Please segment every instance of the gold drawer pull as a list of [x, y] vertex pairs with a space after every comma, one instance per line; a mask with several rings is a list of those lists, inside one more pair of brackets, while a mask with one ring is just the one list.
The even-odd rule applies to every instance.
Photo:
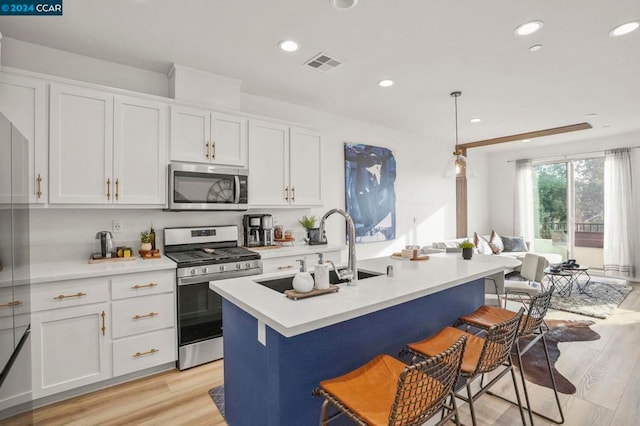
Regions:
[[150, 284], [142, 285], [135, 285], [131, 287], [131, 288], [135, 290], [143, 288], [151, 288], [159, 285], [156, 283], [148, 283]]
[[111, 192], [110, 194], [111, 182], [110, 178], [108, 178], [106, 182], [107, 189], [107, 193], [106, 194], [108, 200], [110, 200]]
[[13, 302], [8, 302], [10, 303], [0, 305], [0, 307], [7, 307], [18, 306], [22, 304], [22, 302], [20, 301], [11, 301]]
[[279, 270], [290, 269], [294, 267], [292, 265], [288, 265], [286, 266], [282, 266], [278, 267]]
[[116, 179], [115, 184], [116, 191], [115, 193], [115, 197], [116, 201], [119, 200], [119, 188], [120, 182], [119, 184], [119, 179]]
[[144, 314], [142, 315], [138, 314], [131, 318], [134, 320], [137, 320], [148, 317], [153, 317], [159, 315], [159, 313], [155, 312], [151, 312], [148, 314]]
[[106, 325], [105, 320], [106, 315], [105, 311], [102, 311], [101, 314], [102, 321], [102, 325], [101, 329], [102, 331], [102, 335], [105, 336], [106, 329]]
[[62, 300], [66, 298], [78, 297], [82, 297], [87, 295], [88, 294], [81, 292], [76, 293], [78, 294], [66, 295], [60, 295], [53, 298], [54, 299], [58, 300]]
[[140, 357], [145, 355], [152, 354], [159, 352], [159, 349], [152, 348], [151, 350], [144, 352], [137, 352], [132, 356], [136, 357]]

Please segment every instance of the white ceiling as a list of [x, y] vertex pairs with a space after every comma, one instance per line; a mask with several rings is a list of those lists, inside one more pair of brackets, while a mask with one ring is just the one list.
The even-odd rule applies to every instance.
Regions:
[[[534, 142], [550, 143], [640, 131], [640, 30], [615, 39], [607, 35], [613, 26], [640, 18], [640, 0], [491, 0], [362, 0], [351, 10], [337, 11], [325, 0], [65, 0], [63, 17], [0, 17], [0, 31], [5, 36], [110, 61], [165, 73], [175, 63], [239, 79], [245, 92], [291, 102], [425, 135], [425, 143], [452, 143], [454, 136], [454, 107], [449, 92], [460, 89], [464, 94], [459, 99], [460, 143], [589, 121], [594, 129]], [[301, 65], [320, 51], [345, 62], [327, 74]], [[542, 29], [533, 35], [518, 38], [513, 31], [518, 24], [534, 19], [545, 21]], [[287, 38], [297, 40], [301, 50], [288, 54], [279, 50], [276, 43]], [[397, 82], [389, 89], [379, 88], [376, 83], [386, 77]], [[527, 48], [540, 43], [544, 49], [532, 54]], [[484, 121], [478, 124], [469, 123], [471, 117], [482, 117]]]

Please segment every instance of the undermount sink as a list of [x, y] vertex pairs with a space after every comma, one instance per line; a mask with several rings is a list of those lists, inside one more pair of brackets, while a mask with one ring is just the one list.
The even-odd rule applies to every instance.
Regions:
[[[293, 280], [294, 276], [286, 276], [288, 277], [283, 277], [264, 280], [256, 281], [255, 282], [266, 287], [281, 293], [287, 290], [293, 289]], [[382, 273], [360, 270], [358, 270], [358, 280], [361, 280], [381, 275]], [[334, 270], [329, 270], [329, 280], [330, 284], [342, 284], [347, 282], [347, 280], [340, 280]], [[311, 273], [312, 277], [314, 275], [312, 271]]]

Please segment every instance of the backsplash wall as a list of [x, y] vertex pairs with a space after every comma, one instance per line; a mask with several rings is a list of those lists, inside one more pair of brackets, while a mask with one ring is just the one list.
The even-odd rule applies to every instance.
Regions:
[[[99, 241], [95, 239], [96, 232], [105, 230], [112, 231], [112, 220], [122, 220], [123, 232], [113, 234], [115, 245], [131, 246], [135, 253], [140, 247], [139, 233], [150, 228], [152, 222], [156, 233], [157, 247], [161, 248], [163, 244], [163, 229], [167, 227], [226, 225], [239, 225], [241, 240], [242, 238], [242, 216], [248, 212], [166, 212], [159, 209], [73, 209], [50, 208], [46, 209], [32, 209], [30, 213], [31, 230], [30, 234], [31, 246], [31, 260], [36, 263], [88, 259], [90, 253], [97, 250]], [[305, 214], [320, 215], [307, 209], [294, 209], [290, 210], [250, 210], [249, 213], [268, 213], [274, 216], [275, 224], [281, 224], [286, 229], [292, 230], [298, 242], [302, 244], [302, 238], [305, 234], [304, 230], [296, 221]]]

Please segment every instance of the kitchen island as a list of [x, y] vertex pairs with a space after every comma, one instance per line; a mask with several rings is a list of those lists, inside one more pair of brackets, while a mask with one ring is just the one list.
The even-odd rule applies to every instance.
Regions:
[[310, 392], [323, 380], [343, 374], [365, 363], [378, 354], [384, 353], [395, 355], [407, 343], [421, 339], [454, 322], [459, 316], [471, 312], [484, 302], [484, 277], [500, 272], [505, 268], [498, 259], [479, 262], [465, 261], [457, 257], [434, 257], [425, 261], [394, 260], [387, 258], [370, 259], [358, 262], [358, 269], [382, 274], [390, 264], [394, 267], [394, 276], [381, 275], [359, 281], [357, 286], [342, 285], [337, 293], [294, 301], [275, 291], [255, 282], [288, 275], [281, 273], [211, 282], [210, 287], [223, 296], [225, 412], [227, 421], [233, 425], [304, 425], [318, 424], [321, 399], [312, 397]]

